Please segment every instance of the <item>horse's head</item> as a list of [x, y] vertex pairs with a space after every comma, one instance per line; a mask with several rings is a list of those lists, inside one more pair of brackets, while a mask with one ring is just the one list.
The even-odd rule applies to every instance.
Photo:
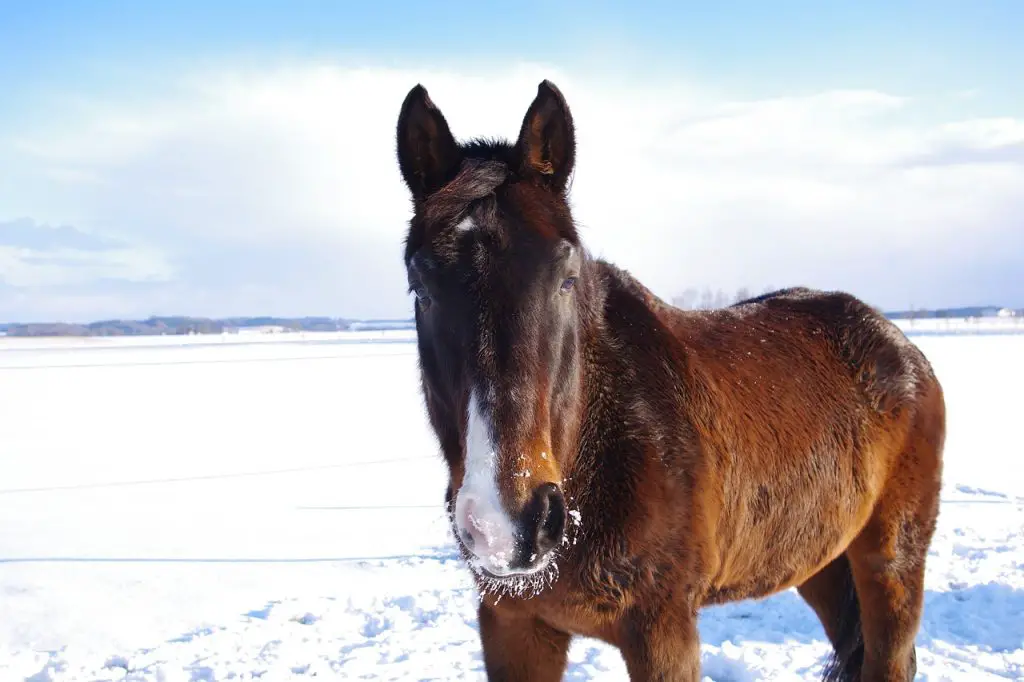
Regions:
[[405, 258], [410, 291], [416, 295], [415, 314], [423, 388], [431, 422], [439, 439], [452, 475], [448, 495], [456, 535], [480, 572], [494, 579], [542, 573], [565, 534], [567, 513], [562, 474], [574, 455], [582, 370], [580, 346], [589, 269], [566, 200], [566, 187], [574, 164], [575, 144], [572, 116], [558, 88], [545, 80], [525, 116], [517, 142], [456, 142], [443, 116], [421, 85], [412, 89], [403, 103], [397, 127], [398, 164], [413, 199], [414, 213], [406, 240]]

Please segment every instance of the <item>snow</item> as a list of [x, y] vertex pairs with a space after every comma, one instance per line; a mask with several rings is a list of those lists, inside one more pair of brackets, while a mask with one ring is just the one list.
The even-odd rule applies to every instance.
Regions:
[[[350, 679], [484, 679], [475, 618], [477, 599], [467, 570], [456, 556], [442, 513], [446, 473], [426, 421], [417, 382], [415, 349], [409, 331], [135, 339], [0, 339], [0, 680], [159, 680], [166, 681]], [[933, 362], [946, 390], [949, 416], [943, 507], [928, 566], [926, 604], [918, 651], [920, 680], [1024, 680], [1024, 476], [1019, 391], [1024, 382], [1024, 334], [989, 334], [966, 323], [908, 329]], [[828, 650], [820, 624], [794, 591], [763, 599], [707, 609], [700, 618], [705, 679], [721, 682], [816, 679]], [[618, 652], [593, 640], [578, 639], [570, 653], [569, 680], [623, 680], [627, 674]]]

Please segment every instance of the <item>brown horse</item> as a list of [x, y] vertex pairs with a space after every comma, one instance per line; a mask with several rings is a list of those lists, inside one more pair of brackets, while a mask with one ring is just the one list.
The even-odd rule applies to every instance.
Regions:
[[543, 682], [562, 678], [572, 636], [594, 637], [619, 647], [632, 680], [697, 681], [701, 670], [697, 616], [703, 606], [760, 597], [795, 587], [820, 619], [836, 653], [825, 667], [827, 679], [908, 682], [917, 671], [914, 641], [922, 611], [925, 561], [938, 513], [945, 421], [943, 392], [924, 355], [879, 312], [850, 295], [794, 287], [713, 311], [687, 312], [664, 303], [624, 270], [590, 256], [582, 245], [567, 201], [567, 184], [574, 166], [575, 136], [570, 110], [556, 86], [542, 82], [514, 143], [480, 140], [458, 143], [422, 85], [410, 90], [397, 124], [397, 160], [414, 205], [404, 252], [410, 291], [414, 293], [422, 388], [429, 417], [451, 475], [446, 500], [455, 537], [482, 593], [478, 616], [485, 669], [490, 680]]

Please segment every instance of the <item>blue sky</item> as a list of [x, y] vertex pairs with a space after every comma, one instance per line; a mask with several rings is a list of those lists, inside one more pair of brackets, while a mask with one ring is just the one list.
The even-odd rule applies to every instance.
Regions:
[[[0, 12], [0, 270], [0, 319], [85, 319], [158, 313], [404, 315], [410, 311], [397, 254], [407, 207], [393, 164], [391, 130], [402, 95], [422, 80], [460, 134], [513, 134], [540, 78], [552, 77], [566, 93], [580, 127], [580, 164], [573, 202], [594, 251], [627, 266], [667, 297], [690, 286], [754, 290], [794, 283], [849, 289], [884, 307], [980, 303], [1024, 304], [1024, 225], [1024, 97], [1018, 84], [1024, 68], [1024, 4], [1013, 2], [812, 3], [774, 2], [669, 3], [170, 2], [6, 3]], [[608, 198], [626, 164], [648, 178], [635, 192], [661, 188], [660, 201]]]
[[221, 58], [317, 55], [359, 55], [378, 62], [433, 60], [454, 64], [467, 57], [500, 60], [509, 58], [566, 61], [601, 60], [600, 53], [611, 46], [611, 62], [670, 75], [678, 70], [717, 81], [750, 94], [769, 94], [780, 88], [864, 87], [983, 90], [993, 105], [1020, 103], [1020, 89], [1011, 87], [1024, 55], [1018, 28], [1024, 24], [1024, 5], [1012, 1], [967, 3], [955, 0], [837, 3], [824, 10], [819, 3], [786, 1], [701, 3], [509, 2], [280, 2], [228, 0], [212, 3], [189, 0], [171, 3], [55, 2], [7, 4], [0, 30], [0, 79], [16, 93], [28, 93], [82, 78], [110, 88], [122, 75]]

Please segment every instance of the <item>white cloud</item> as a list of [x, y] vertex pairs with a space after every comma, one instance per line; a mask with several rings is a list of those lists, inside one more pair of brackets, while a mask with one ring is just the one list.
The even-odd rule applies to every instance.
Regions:
[[115, 249], [100, 251], [61, 248], [52, 250], [42, 250], [0, 245], [0, 269], [7, 285], [20, 288], [75, 287], [92, 283], [98, 280], [123, 280], [135, 282], [158, 282], [171, 280], [171, 271], [158, 255], [135, 249]]
[[[630, 83], [534, 65], [466, 70], [369, 68], [325, 63], [293, 63], [276, 68], [190, 73], [155, 101], [84, 100], [33, 129], [15, 131], [1, 160], [0, 193], [0, 205], [40, 220], [68, 222], [133, 244], [132, 255], [82, 254], [82, 259], [108, 259], [95, 267], [48, 265], [25, 269], [13, 251], [0, 252], [0, 262], [9, 284], [35, 281], [79, 283], [82, 276], [167, 280], [159, 296], [149, 289], [125, 293], [119, 315], [171, 304], [176, 312], [376, 315], [409, 314], [399, 256], [409, 204], [394, 161], [394, 126], [401, 100], [412, 85], [423, 82], [458, 136], [514, 135], [541, 78], [552, 78], [566, 94], [578, 125], [578, 168], [573, 187], [573, 205], [593, 250], [630, 268], [667, 297], [689, 286], [760, 289], [791, 284], [847, 288], [885, 306], [957, 303], [978, 295], [997, 302], [1024, 303], [1024, 291], [975, 290], [949, 273], [966, 262], [1005, 262], [1007, 244], [1021, 243], [1019, 219], [1024, 205], [1024, 120], [1017, 111], [998, 118], [929, 121], [926, 103], [891, 93], [843, 90], [751, 101], [725, 101], [699, 88], [655, 82]], [[74, 305], [74, 296], [63, 296], [53, 305]]]

